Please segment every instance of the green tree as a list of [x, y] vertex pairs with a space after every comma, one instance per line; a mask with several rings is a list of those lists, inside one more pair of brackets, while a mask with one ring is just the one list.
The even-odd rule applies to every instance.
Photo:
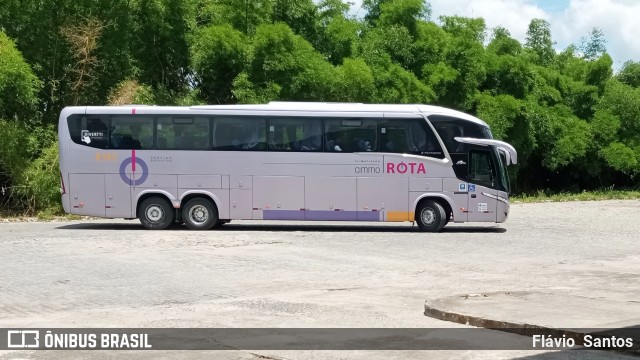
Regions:
[[504, 55], [500, 56], [491, 53], [487, 54], [486, 77], [481, 87], [484, 90], [489, 90], [495, 94], [500, 94], [511, 95], [516, 98], [521, 99], [525, 99], [534, 89], [536, 78], [532, 68], [525, 58], [511, 55]]
[[191, 71], [189, 67], [189, 48], [187, 38], [193, 26], [194, 10], [188, 1], [182, 0], [137, 0], [134, 11], [136, 20], [135, 39], [133, 46], [137, 66], [139, 70], [139, 79], [143, 82], [162, 89], [170, 94], [179, 94], [187, 86]]
[[336, 70], [338, 80], [336, 83], [335, 94], [332, 98], [336, 101], [345, 102], [365, 102], [363, 103], [373, 102], [376, 93], [375, 78], [372, 69], [368, 66], [364, 60], [347, 58], [342, 65], [338, 66]]
[[4, 33], [0, 32], [0, 118], [9, 119], [13, 119], [20, 118], [24, 121], [33, 122], [37, 103], [37, 95], [41, 85], [40, 82], [13, 43]]
[[536, 56], [537, 63], [545, 66], [550, 64], [554, 57], [555, 53], [553, 46], [554, 44], [551, 36], [550, 25], [546, 20], [540, 19], [533, 19], [530, 23], [528, 28], [525, 46], [529, 49], [531, 49]]
[[380, 16], [378, 20], [378, 27], [402, 26], [406, 28], [410, 34], [414, 37], [418, 36], [418, 21], [422, 19], [427, 19], [430, 14], [430, 8], [428, 4], [422, 0], [392, 0], [380, 3]]
[[[450, 67], [456, 72], [446, 71], [447, 75], [456, 77], [444, 83], [438, 90], [438, 104], [462, 110], [470, 110], [480, 85], [484, 81], [486, 74], [485, 62], [486, 52], [483, 45], [485, 33], [484, 19], [473, 19], [458, 17], [441, 17], [443, 28], [451, 37], [445, 55], [444, 68]], [[424, 75], [431, 78], [433, 73]]]
[[392, 61], [399, 64], [406, 69], [410, 69], [414, 63], [414, 55], [413, 40], [407, 29], [402, 26], [389, 26], [391, 27], [376, 28], [368, 31], [360, 41], [356, 44], [356, 56], [365, 59], [370, 65], [375, 64], [387, 64]]
[[516, 40], [511, 37], [510, 33], [506, 28], [498, 27], [493, 30], [492, 38], [487, 47], [487, 50], [497, 55], [511, 55], [516, 56], [521, 54], [522, 50], [522, 45]]
[[636, 88], [640, 87], [640, 62], [626, 61], [621, 70], [616, 77], [620, 82], [629, 86]]
[[258, 28], [253, 39], [252, 49], [247, 69], [234, 82], [233, 92], [244, 102], [248, 99], [262, 99], [274, 97], [284, 100], [326, 101], [330, 99], [335, 78], [335, 69], [305, 40], [301, 36], [297, 35], [285, 24], [280, 23], [272, 25], [263, 25]]
[[318, 6], [311, 0], [274, 0], [272, 22], [284, 22], [297, 34], [302, 35], [308, 42], [314, 42], [317, 38]]
[[589, 60], [595, 60], [602, 56], [602, 55], [606, 53], [606, 40], [604, 32], [599, 27], [595, 27], [591, 30], [590, 39], [588, 40], [583, 37], [580, 49], [583, 54], [583, 58]]
[[538, 142], [543, 158], [542, 165], [551, 170], [556, 170], [568, 165], [573, 161], [584, 156], [590, 147], [593, 139], [590, 126], [587, 122], [579, 119], [572, 113], [571, 109], [563, 105], [557, 105], [551, 108], [534, 107], [530, 110], [533, 122], [536, 129]]
[[193, 68], [196, 76], [196, 86], [207, 103], [232, 103], [236, 101], [232, 93], [233, 80], [245, 69], [249, 50], [246, 38], [243, 33], [233, 28], [229, 24], [219, 26], [210, 26], [199, 30], [195, 36], [191, 47]]
[[0, 25], [10, 37], [16, 39], [17, 46], [43, 83], [43, 87], [39, 95], [39, 110], [47, 122], [56, 123], [61, 107], [74, 102], [72, 90], [76, 60], [70, 44], [65, 38], [62, 28], [82, 24], [89, 18], [93, 18], [103, 23], [105, 27], [100, 36], [94, 55], [101, 65], [94, 68], [94, 82], [86, 92], [84, 101], [91, 104], [101, 104], [106, 102], [106, 98], [111, 88], [120, 81], [133, 74], [133, 57], [130, 50], [133, 31], [131, 20], [131, 0], [115, 0], [107, 2], [98, 2], [91, 0], [66, 0], [50, 1], [28, 0], [5, 0], [0, 8]]
[[238, 30], [248, 35], [254, 34], [259, 26], [263, 24], [267, 24], [271, 23], [274, 9], [274, 0], [214, 0], [213, 3], [205, 7], [208, 13], [211, 18], [210, 23], [217, 25], [228, 23]]
[[396, 64], [391, 64], [387, 67], [373, 67], [377, 92], [373, 100], [377, 103], [432, 103], [435, 99], [435, 95], [432, 89], [420, 81], [415, 75]]
[[355, 47], [358, 41], [358, 31], [360, 27], [359, 23], [355, 20], [346, 18], [344, 15], [335, 11], [328, 11], [324, 14], [330, 14], [339, 13], [329, 18], [322, 17], [322, 26], [319, 32], [316, 49], [325, 55], [330, 62], [335, 65], [339, 65], [346, 58], [352, 56]]
[[585, 84], [597, 87], [599, 90], [599, 94], [603, 93], [608, 82], [612, 78], [613, 72], [612, 68], [613, 64], [613, 59], [607, 54], [605, 53], [597, 59], [588, 63], [587, 68], [585, 79]]

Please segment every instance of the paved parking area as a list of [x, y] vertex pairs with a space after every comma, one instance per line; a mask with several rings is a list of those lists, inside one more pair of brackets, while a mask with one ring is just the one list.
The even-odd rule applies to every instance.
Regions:
[[[449, 225], [442, 234], [422, 234], [409, 224], [303, 223], [238, 221], [208, 232], [193, 232], [179, 227], [164, 231], [145, 231], [137, 221], [112, 220], [67, 222], [3, 223], [0, 227], [0, 327], [298, 327], [405, 327], [440, 328], [464, 326], [424, 317], [424, 300], [463, 294], [503, 291], [542, 291], [568, 295], [636, 302], [640, 299], [640, 201], [609, 201], [529, 204], [513, 204], [510, 219], [503, 225]], [[426, 352], [231, 351], [181, 353], [179, 357], [256, 359], [260, 357], [293, 359], [322, 358], [426, 358]], [[428, 352], [431, 358], [466, 358], [625, 358], [623, 354], [592, 352], [545, 353], [526, 351], [494, 352]], [[21, 352], [0, 353], [0, 358], [84, 358], [98, 354], [82, 352]], [[175, 356], [179, 354], [100, 352], [102, 358]]]

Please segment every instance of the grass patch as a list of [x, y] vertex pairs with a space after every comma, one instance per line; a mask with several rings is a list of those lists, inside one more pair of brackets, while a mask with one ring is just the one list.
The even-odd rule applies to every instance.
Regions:
[[41, 211], [36, 214], [25, 212], [0, 212], [0, 220], [3, 220], [11, 222], [32, 221], [36, 219], [39, 221], [74, 221], [83, 219], [87, 218], [79, 215], [65, 214], [61, 212], [56, 209], [46, 209], [48, 210]]
[[510, 197], [513, 203], [555, 202], [582, 201], [622, 200], [629, 200], [640, 199], [640, 190], [620, 190], [602, 189], [604, 190], [586, 191], [579, 193], [573, 193], [565, 192], [555, 193], [547, 191], [539, 191], [533, 194], [523, 194]]

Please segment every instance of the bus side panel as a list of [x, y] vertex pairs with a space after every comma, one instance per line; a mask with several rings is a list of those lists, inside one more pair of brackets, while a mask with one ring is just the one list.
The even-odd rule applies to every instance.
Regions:
[[253, 207], [254, 209], [253, 200], [253, 177], [244, 175], [228, 175], [229, 181], [230, 194], [229, 203], [229, 213], [230, 219], [262, 219], [262, 214], [254, 214]]
[[[136, 190], [147, 189], [153, 189], [162, 190], [172, 195], [173, 198], [177, 198], [178, 192], [177, 190], [178, 186], [177, 175], [168, 175], [150, 174], [145, 181], [141, 184], [135, 187]], [[137, 180], [140, 175], [135, 176], [133, 175], [129, 175]]]
[[[294, 176], [253, 176], [253, 209], [259, 209], [253, 212], [262, 212], [262, 218], [266, 220], [305, 220], [304, 201], [304, 177]], [[254, 213], [254, 218], [260, 215]]]
[[468, 222], [468, 200], [469, 194], [467, 190], [468, 184], [465, 182], [456, 178], [443, 178], [443, 190], [444, 194], [453, 200], [452, 207], [454, 223]]
[[413, 217], [409, 209], [409, 183], [408, 178], [401, 178], [363, 177], [358, 179], [357, 185], [358, 203], [358, 220], [363, 221], [410, 221]]
[[122, 180], [120, 174], [105, 174], [105, 209], [106, 217], [111, 218], [132, 218], [131, 213], [131, 186]]
[[105, 217], [105, 179], [103, 174], [69, 174], [69, 188], [71, 208], [71, 213], [81, 215], [101, 217]]
[[476, 185], [475, 187], [475, 191], [470, 191], [468, 201], [468, 222], [494, 222], [497, 218], [497, 208], [498, 204], [497, 197], [497, 190], [491, 189], [487, 187]]
[[[253, 195], [251, 189], [230, 189], [229, 214], [229, 219], [249, 220], [253, 218]], [[223, 215], [221, 213], [219, 218], [224, 219]]]
[[510, 205], [508, 201], [508, 195], [507, 193], [502, 191], [498, 191], [498, 197], [504, 199], [504, 202], [500, 200], [499, 199], [497, 205], [496, 218], [496, 222], [499, 223], [505, 222], [507, 220], [510, 209]]
[[335, 220], [354, 221], [358, 220], [357, 216], [356, 191], [356, 178], [352, 177], [306, 177], [305, 182], [305, 220]]

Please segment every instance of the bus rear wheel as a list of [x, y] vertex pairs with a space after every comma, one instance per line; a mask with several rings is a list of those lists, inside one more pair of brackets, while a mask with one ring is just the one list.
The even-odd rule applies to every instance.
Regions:
[[146, 229], [153, 230], [163, 230], [170, 226], [174, 220], [174, 211], [169, 201], [161, 197], [151, 197], [144, 200], [141, 204], [138, 211], [138, 217], [141, 223]]
[[208, 230], [215, 226], [218, 221], [218, 213], [214, 204], [209, 200], [202, 198], [195, 198], [188, 201], [182, 208], [182, 218], [185, 224], [189, 229], [196, 230]]
[[442, 230], [446, 224], [447, 221], [446, 212], [442, 206], [437, 202], [432, 200], [428, 200], [421, 203], [416, 212], [416, 221], [420, 230], [426, 232], [438, 232]]

